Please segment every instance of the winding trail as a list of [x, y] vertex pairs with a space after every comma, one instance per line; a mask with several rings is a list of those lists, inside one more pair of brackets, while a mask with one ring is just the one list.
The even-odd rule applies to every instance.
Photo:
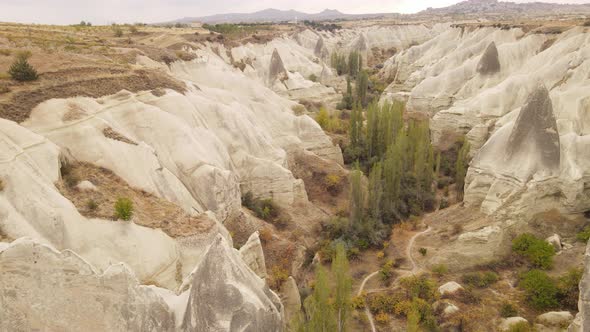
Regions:
[[[412, 268], [411, 270], [399, 270], [400, 274], [393, 280], [394, 283], [398, 279], [409, 274], [414, 274], [421, 271], [421, 267], [418, 267], [412, 256], [412, 248], [416, 239], [417, 238], [431, 231], [430, 225], [427, 229], [421, 232], [417, 233], [411, 237], [406, 248], [405, 253], [409, 260], [411, 264]], [[378, 270], [368, 275], [362, 282], [356, 295], [359, 296], [363, 293], [366, 283], [372, 278], [377, 275], [380, 271]], [[365, 313], [368, 319], [372, 332], [376, 332], [374, 321], [372, 314], [367, 306], [365, 306]]]

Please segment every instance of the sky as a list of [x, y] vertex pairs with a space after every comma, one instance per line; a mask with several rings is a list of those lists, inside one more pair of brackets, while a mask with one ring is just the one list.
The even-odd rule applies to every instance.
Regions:
[[[53, 24], [75, 24], [83, 20], [98, 24], [123, 23], [133, 23], [137, 22], [150, 23], [163, 22], [185, 17], [198, 17], [221, 13], [252, 12], [268, 8], [285, 9], [293, 9], [310, 13], [319, 12], [327, 8], [336, 9], [348, 14], [373, 13], [413, 13], [431, 7], [443, 7], [459, 2], [459, 0], [285, 0], [109, 0], [0, 0], [0, 21], [9, 22]], [[565, 3], [586, 3], [590, 0], [544, 0], [548, 2]], [[535, 0], [516, 0], [516, 2], [529, 2]]]

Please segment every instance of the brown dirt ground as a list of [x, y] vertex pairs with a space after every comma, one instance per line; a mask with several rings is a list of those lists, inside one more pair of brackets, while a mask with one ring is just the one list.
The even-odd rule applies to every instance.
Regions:
[[[114, 221], [114, 206], [117, 199], [123, 197], [131, 199], [134, 207], [132, 221], [136, 224], [155, 229], [159, 228], [172, 237], [181, 237], [205, 233], [213, 226], [214, 222], [205, 217], [197, 217], [191, 216], [175, 204], [146, 192], [129, 186], [126, 182], [109, 170], [87, 163], [71, 163], [69, 173], [56, 184], [62, 195], [71, 201], [82, 215], [89, 218], [99, 218]], [[67, 177], [81, 181], [86, 180], [92, 182], [98, 190], [80, 190], [67, 184]], [[95, 209], [91, 208], [88, 203], [92, 201], [97, 204]]]

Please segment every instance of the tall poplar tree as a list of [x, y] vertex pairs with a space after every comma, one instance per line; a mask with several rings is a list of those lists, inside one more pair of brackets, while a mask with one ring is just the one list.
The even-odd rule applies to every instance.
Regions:
[[332, 261], [332, 273], [336, 283], [334, 293], [334, 298], [338, 331], [342, 332], [346, 330], [346, 322], [348, 318], [351, 307], [351, 299], [352, 283], [349, 268], [349, 264], [345, 247], [343, 243], [339, 242], [336, 247], [336, 251], [335, 256]]

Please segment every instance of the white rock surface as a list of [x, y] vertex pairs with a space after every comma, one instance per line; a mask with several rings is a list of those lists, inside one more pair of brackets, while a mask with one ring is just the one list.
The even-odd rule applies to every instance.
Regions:
[[569, 311], [561, 311], [557, 312], [548, 312], [540, 315], [536, 318], [539, 323], [546, 326], [551, 327], [562, 327], [567, 326], [573, 321], [574, 317]]
[[554, 234], [546, 239], [546, 241], [552, 245], [555, 249], [556, 251], [560, 251], [562, 249], [562, 245], [560, 236], [558, 234]]
[[301, 297], [295, 280], [291, 275], [284, 283], [281, 288], [281, 299], [284, 306], [285, 312], [285, 316], [286, 322], [291, 322], [294, 317], [301, 312], [302, 306]]
[[243, 260], [260, 278], [267, 278], [267, 273], [265, 259], [263, 250], [258, 231], [256, 231], [249, 237], [247, 241], [239, 250]]
[[454, 281], [450, 281], [442, 285], [438, 288], [439, 293], [442, 295], [449, 295], [463, 289], [461, 285]]
[[499, 331], [509, 331], [511, 327], [517, 324], [522, 323], [527, 323], [528, 325], [528, 321], [524, 318], [520, 317], [511, 317], [503, 319], [502, 319], [500, 324], [499, 327]]
[[[471, 144], [471, 154], [475, 155], [485, 144], [489, 148], [481, 150], [470, 170], [474, 178], [466, 189], [466, 202], [481, 207], [486, 214], [497, 214], [499, 210], [507, 217], [526, 218], [535, 213], [555, 208], [565, 213], [580, 213], [590, 208], [587, 189], [590, 156], [588, 152], [590, 122], [587, 116], [590, 66], [590, 32], [582, 27], [574, 27], [560, 34], [527, 33], [519, 28], [505, 29], [456, 25], [433, 28], [434, 37], [423, 43], [409, 48], [389, 59], [380, 74], [384, 77], [394, 76], [398, 78], [386, 90], [382, 99], [408, 99], [408, 109], [434, 114], [431, 125], [435, 142], [445, 141], [447, 131], [464, 133]], [[499, 161], [499, 153], [503, 153], [500, 142], [502, 136], [505, 141], [529, 97], [537, 88], [540, 82], [548, 89], [559, 142], [559, 154], [554, 165], [547, 168], [530, 151], [518, 154], [522, 157], [511, 161]], [[497, 47], [499, 70], [484, 74], [477, 72], [477, 67], [492, 42]], [[486, 158], [495, 159], [495, 171], [481, 170], [481, 160]]]
[[[90, 264], [74, 253], [68, 250], [61, 252], [30, 239], [22, 238], [0, 249], [0, 285], [4, 291], [0, 295], [0, 331], [25, 330], [61, 331], [65, 330], [88, 331], [92, 330], [111, 331], [280, 331], [282, 327], [282, 308], [277, 296], [241, 261], [239, 254], [222, 236], [218, 236], [192, 274], [187, 285], [191, 288], [178, 296], [167, 290], [153, 286], [141, 286], [129, 268], [123, 264], [112, 265], [101, 274]], [[194, 305], [206, 300], [206, 304]], [[200, 325], [193, 325], [194, 320]]]
[[81, 190], [82, 191], [96, 191], [97, 189], [95, 185], [91, 182], [87, 180], [84, 180], [82, 181], [76, 185], [77, 189]]

